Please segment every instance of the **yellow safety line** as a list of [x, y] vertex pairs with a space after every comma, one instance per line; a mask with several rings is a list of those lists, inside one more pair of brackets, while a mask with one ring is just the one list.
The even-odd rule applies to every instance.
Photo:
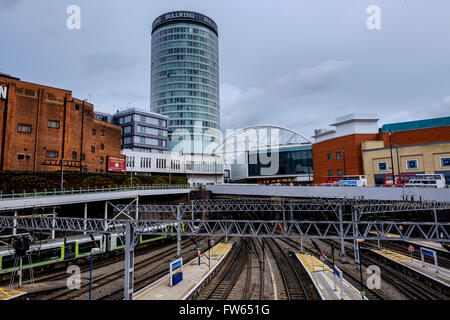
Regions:
[[306, 266], [309, 272], [314, 273], [312, 272], [325, 271], [330, 271], [331, 273], [331, 269], [327, 266], [325, 264], [325, 268], [323, 267], [323, 263], [315, 257], [308, 255], [297, 253], [297, 254], [302, 261]]
[[393, 238], [399, 238], [400, 236], [401, 235], [388, 233], [383, 232], [371, 231], [369, 231], [369, 233], [374, 234], [385, 236]]
[[[334, 284], [334, 281], [330, 279], [326, 273], [323, 273], [323, 274], [330, 282], [329, 281], [329, 285], [331, 281], [331, 284]], [[345, 298], [347, 298], [347, 300], [353, 300], [345, 293], [345, 289], [343, 292], [344, 298], [345, 301]], [[337, 285], [336, 284], [336, 288], [339, 292], [341, 291], [339, 286]]]
[[[6, 295], [7, 297], [11, 297], [16, 295], [19, 294], [24, 293], [23, 291], [11, 290], [6, 289], [8, 291], [4, 291], [6, 290], [1, 288], [0, 287], [0, 291]], [[14, 294], [9, 294], [8, 292], [12, 293]]]

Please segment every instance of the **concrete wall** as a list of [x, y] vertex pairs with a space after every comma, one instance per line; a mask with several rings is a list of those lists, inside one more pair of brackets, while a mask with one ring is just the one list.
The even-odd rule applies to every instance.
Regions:
[[364, 199], [381, 200], [401, 200], [405, 197], [414, 197], [415, 200], [432, 201], [450, 202], [450, 188], [442, 189], [410, 188], [393, 188], [357, 187], [330, 187], [308, 186], [270, 186], [250, 184], [224, 184], [220, 185], [207, 186], [206, 188], [214, 194], [221, 194], [245, 196], [283, 197], [306, 198], [314, 197], [327, 198], [345, 198], [352, 199], [356, 197], [364, 197]]

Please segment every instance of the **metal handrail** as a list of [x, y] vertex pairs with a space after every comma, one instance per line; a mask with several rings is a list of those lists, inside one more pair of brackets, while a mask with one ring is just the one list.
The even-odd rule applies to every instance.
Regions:
[[6, 200], [18, 198], [39, 197], [59, 196], [66, 195], [89, 193], [110, 192], [130, 191], [139, 190], [150, 190], [173, 189], [190, 189], [196, 187], [189, 184], [168, 184], [166, 185], [136, 185], [132, 186], [112, 187], [91, 188], [83, 189], [71, 189], [55, 190], [57, 189], [50, 190], [44, 189], [44, 191], [25, 192], [17, 193], [13, 191], [9, 194], [4, 194], [0, 190], [0, 200]]

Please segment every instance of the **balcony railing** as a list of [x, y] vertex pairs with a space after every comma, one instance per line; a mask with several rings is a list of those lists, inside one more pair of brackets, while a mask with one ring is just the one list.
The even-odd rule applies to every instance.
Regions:
[[0, 200], [5, 200], [21, 198], [40, 197], [58, 196], [90, 193], [109, 192], [133, 191], [138, 190], [153, 190], [176, 189], [191, 189], [197, 187], [192, 185], [186, 184], [172, 184], [170, 185], [139, 185], [116, 187], [105, 187], [97, 188], [77, 189], [70, 189], [56, 190], [58, 189], [48, 190], [44, 189], [44, 191], [25, 192], [25, 191], [17, 193], [13, 192], [8, 194], [4, 194], [3, 191], [0, 191]]

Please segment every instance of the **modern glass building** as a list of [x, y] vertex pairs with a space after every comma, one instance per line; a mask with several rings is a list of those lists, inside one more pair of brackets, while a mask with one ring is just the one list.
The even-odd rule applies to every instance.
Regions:
[[181, 152], [185, 154], [208, 154], [216, 147], [221, 140], [220, 123], [219, 84], [218, 31], [216, 23], [204, 15], [198, 13], [186, 11], [177, 11], [163, 14], [154, 21], [152, 27], [151, 84], [151, 111], [169, 116], [169, 150]]
[[[281, 146], [273, 150], [257, 150], [248, 152], [248, 181], [256, 181], [259, 183], [283, 183], [292, 182], [304, 184], [311, 183], [313, 175], [312, 145], [307, 146]], [[265, 175], [263, 172], [263, 168], [269, 168], [273, 163], [266, 164], [261, 161], [261, 154], [270, 158], [276, 159], [277, 163], [275, 170], [272, 175]]]

